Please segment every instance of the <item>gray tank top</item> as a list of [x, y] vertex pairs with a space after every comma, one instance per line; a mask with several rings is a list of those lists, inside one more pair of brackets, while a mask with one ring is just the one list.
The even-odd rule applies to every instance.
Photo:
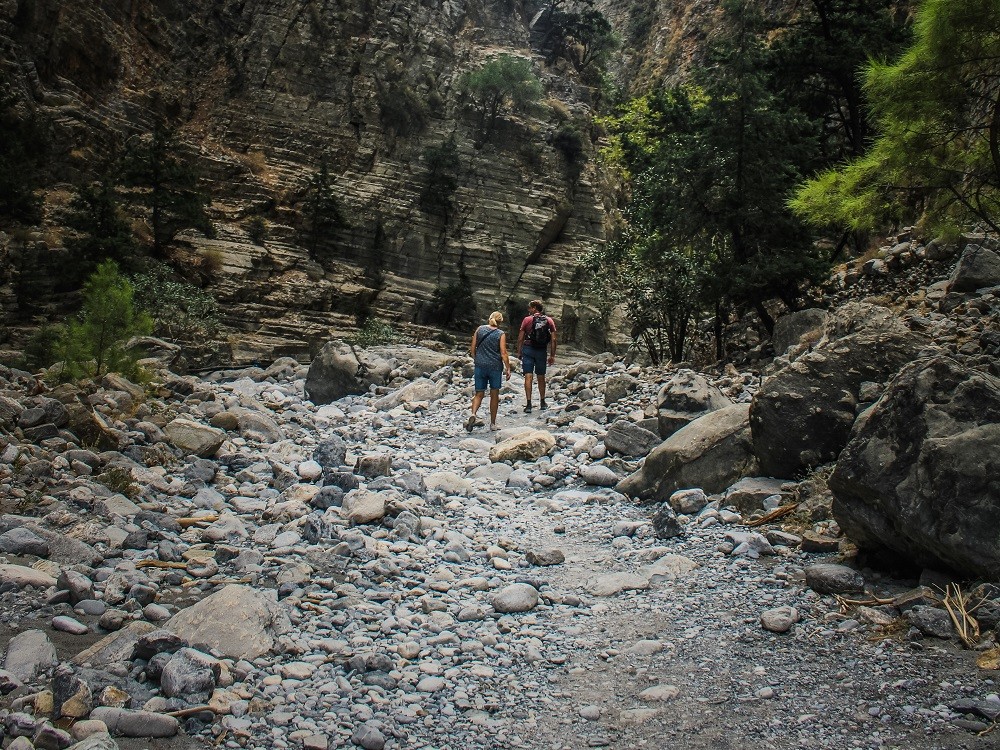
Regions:
[[485, 325], [481, 325], [476, 332], [476, 353], [474, 362], [476, 366], [488, 371], [503, 370], [503, 362], [500, 353], [500, 339], [503, 333], [500, 329]]

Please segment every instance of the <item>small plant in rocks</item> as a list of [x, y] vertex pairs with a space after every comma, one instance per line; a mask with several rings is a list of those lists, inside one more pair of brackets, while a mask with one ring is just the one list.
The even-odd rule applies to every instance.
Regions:
[[376, 317], [369, 317], [364, 323], [354, 338], [354, 342], [357, 346], [366, 347], [385, 345], [399, 341], [399, 335], [388, 322]]
[[111, 467], [94, 478], [99, 482], [110, 490], [123, 495], [132, 500], [138, 498], [140, 491], [139, 486], [135, 483], [131, 474], [128, 470], [120, 467]]

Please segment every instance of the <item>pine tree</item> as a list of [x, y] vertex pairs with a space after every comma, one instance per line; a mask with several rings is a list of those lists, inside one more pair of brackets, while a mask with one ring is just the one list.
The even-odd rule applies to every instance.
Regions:
[[309, 178], [302, 210], [303, 224], [302, 230], [304, 243], [310, 252], [315, 254], [327, 234], [335, 229], [349, 225], [342, 213], [329, 172], [327, 160], [322, 158], [318, 171]]
[[488, 61], [478, 69], [464, 74], [459, 80], [458, 85], [473, 101], [480, 114], [479, 129], [483, 141], [489, 141], [501, 113], [528, 112], [540, 98], [543, 92], [541, 83], [532, 71], [530, 62], [523, 58], [508, 54], [501, 54]]
[[1000, 233], [1000, 104], [997, 83], [1000, 78], [1000, 5], [994, 0], [926, 0], [918, 10], [913, 43], [894, 64], [872, 63], [867, 69], [864, 87], [874, 112], [878, 135], [870, 151], [841, 168], [826, 171], [804, 185], [791, 203], [796, 211], [816, 224], [874, 229], [885, 223], [920, 219], [932, 229], [955, 232], [964, 224], [977, 221]]
[[162, 258], [179, 233], [186, 229], [196, 229], [208, 235], [213, 232], [207, 211], [208, 196], [199, 189], [197, 172], [188, 162], [173, 130], [158, 123], [147, 137], [133, 139], [124, 162], [124, 183], [133, 188], [131, 197], [148, 209], [155, 256]]
[[120, 274], [116, 264], [109, 260], [101, 263], [85, 284], [83, 292], [83, 304], [79, 320], [70, 322], [60, 344], [60, 350], [65, 364], [63, 373], [72, 378], [89, 377], [98, 378], [109, 372], [120, 372], [127, 375], [135, 375], [136, 357], [128, 346], [128, 340], [135, 336], [148, 334], [152, 328], [152, 320], [146, 313], [137, 311], [134, 302], [134, 289], [130, 282]]
[[77, 232], [77, 236], [67, 239], [66, 246], [75, 256], [74, 263], [81, 278], [91, 274], [99, 262], [110, 259], [124, 265], [134, 262], [136, 244], [129, 222], [122, 211], [121, 200], [112, 174], [108, 173], [99, 180], [80, 187], [71, 202], [65, 220], [66, 225]]

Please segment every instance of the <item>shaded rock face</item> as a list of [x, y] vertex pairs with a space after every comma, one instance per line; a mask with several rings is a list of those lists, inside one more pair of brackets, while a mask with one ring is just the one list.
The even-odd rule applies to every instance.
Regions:
[[926, 567], [947, 567], [974, 577], [1000, 580], [1000, 434], [1000, 379], [966, 368], [950, 358], [936, 357], [911, 363], [890, 384], [885, 394], [858, 424], [828, 483], [834, 494], [833, 514], [845, 533], [862, 548], [889, 549]]
[[[560, 119], [546, 107], [530, 117], [501, 117], [491, 141], [482, 144], [477, 116], [460, 100], [456, 79], [500, 51], [532, 58], [527, 19], [519, 5], [473, 0], [461, 3], [348, 2], [309, 4], [280, 0], [239, 3], [146, 3], [134, 7], [109, 0], [39, 0], [0, 20], [0, 40], [16, 71], [14, 90], [42, 115], [52, 115], [59, 181], [82, 182], [90, 165], [139, 130], [149, 132], [157, 115], [171, 120], [197, 159], [212, 195], [217, 238], [189, 237], [198, 252], [212, 251], [222, 262], [208, 289], [220, 299], [224, 323], [242, 334], [229, 340], [223, 357], [238, 364], [283, 354], [306, 356], [332, 334], [354, 329], [359, 313], [372, 313], [397, 322], [435, 325], [433, 293], [467, 281], [480, 315], [495, 309], [522, 311], [526, 301], [540, 296], [560, 323], [560, 341], [603, 343], [604, 331], [574, 299], [582, 281], [571, 273], [581, 252], [605, 241], [605, 212], [593, 158], [571, 166], [551, 141]], [[347, 225], [329, 231], [312, 255], [303, 247], [299, 219], [308, 179], [325, 157]], [[461, 168], [451, 214], [445, 218], [420, 206], [428, 174], [422, 153], [454, 135]], [[557, 72], [541, 72], [548, 95], [559, 98], [576, 118], [591, 111], [591, 89]], [[259, 244], [249, 240], [247, 220], [254, 215], [267, 221], [267, 238]]]
[[692, 370], [680, 369], [660, 389], [657, 395], [657, 426], [660, 437], [667, 437], [706, 413], [727, 407], [733, 403], [719, 389], [711, 384], [706, 377]]
[[351, 394], [364, 393], [372, 382], [365, 376], [360, 362], [353, 348], [345, 342], [338, 340], [326, 343], [311, 364], [306, 378], [305, 391], [307, 398], [317, 405], [330, 403]]
[[855, 420], [862, 382], [884, 383], [905, 364], [913, 360], [920, 350], [929, 343], [926, 338], [909, 330], [888, 309], [862, 303], [852, 303], [840, 308], [827, 320], [823, 337], [813, 350], [801, 356], [765, 380], [751, 406], [750, 421], [754, 451], [764, 475], [782, 478], [793, 478], [815, 466], [834, 460], [846, 444]]
[[772, 338], [773, 348], [775, 355], [780, 355], [799, 342], [804, 335], [821, 330], [827, 318], [828, 313], [820, 309], [805, 309], [790, 313], [781, 317], [776, 321]]

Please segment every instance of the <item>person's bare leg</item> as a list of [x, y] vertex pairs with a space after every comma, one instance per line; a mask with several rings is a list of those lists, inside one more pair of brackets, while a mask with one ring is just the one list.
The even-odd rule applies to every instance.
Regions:
[[532, 394], [533, 373], [526, 373], [524, 377], [524, 387], [526, 399], [526, 404], [531, 405]]
[[475, 425], [476, 421], [476, 415], [480, 407], [484, 397], [484, 391], [476, 391], [471, 406], [471, 415], [465, 424], [465, 429], [469, 432], [471, 432]]
[[537, 377], [538, 383], [538, 389], [540, 397], [540, 401], [544, 402], [546, 393], [546, 383], [544, 375], [539, 374]]
[[497, 418], [499, 402], [499, 391], [496, 389], [491, 389], [490, 394], [490, 404], [489, 406], [491, 418], [491, 428], [495, 428]]

